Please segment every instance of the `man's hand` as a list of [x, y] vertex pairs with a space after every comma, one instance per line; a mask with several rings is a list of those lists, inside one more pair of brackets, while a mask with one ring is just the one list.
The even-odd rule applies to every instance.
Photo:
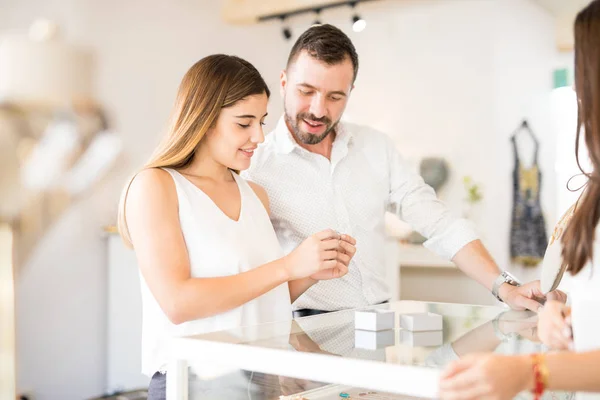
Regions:
[[517, 287], [507, 284], [502, 284], [499, 289], [499, 294], [503, 301], [511, 308], [515, 310], [531, 310], [537, 313], [547, 298], [563, 302], [566, 302], [566, 294], [558, 290], [550, 293], [546, 296], [541, 290], [540, 285], [540, 281], [536, 280]]

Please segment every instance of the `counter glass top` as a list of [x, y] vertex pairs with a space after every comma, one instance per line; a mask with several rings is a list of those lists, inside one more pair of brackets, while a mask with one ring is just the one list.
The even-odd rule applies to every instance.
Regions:
[[[537, 317], [535, 313], [510, 311], [500, 307], [494, 307], [408, 301], [401, 301], [362, 309], [368, 310], [392, 311], [394, 315], [394, 329], [375, 332], [355, 329], [356, 310], [343, 311], [285, 321], [245, 327], [173, 340], [173, 356], [191, 367], [198, 379], [217, 381], [240, 371], [254, 371], [241, 374], [244, 381], [257, 385], [257, 378], [265, 387], [258, 392], [265, 393], [270, 386], [279, 388], [287, 382], [303, 382], [302, 389], [315, 389], [320, 393], [330, 389], [338, 395], [345, 389], [350, 396], [354, 387], [363, 394], [360, 398], [431, 398], [435, 396], [440, 372], [446, 364], [471, 352], [493, 351], [506, 354], [527, 353], [547, 350], [537, 339], [536, 331]], [[411, 314], [423, 315], [429, 313], [441, 316], [442, 328], [419, 332], [411, 331], [400, 326], [400, 320]], [[374, 397], [376, 392], [402, 394], [398, 397]], [[317, 399], [319, 395], [313, 394], [311, 398]]]

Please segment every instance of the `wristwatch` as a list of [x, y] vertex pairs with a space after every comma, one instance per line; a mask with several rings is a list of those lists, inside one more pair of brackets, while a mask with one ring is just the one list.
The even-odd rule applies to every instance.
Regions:
[[506, 283], [516, 287], [521, 286], [521, 283], [512, 275], [506, 271], [502, 271], [502, 272], [496, 279], [493, 284], [492, 289], [492, 293], [499, 301], [504, 302], [501, 298], [499, 294], [499, 289], [502, 284]]

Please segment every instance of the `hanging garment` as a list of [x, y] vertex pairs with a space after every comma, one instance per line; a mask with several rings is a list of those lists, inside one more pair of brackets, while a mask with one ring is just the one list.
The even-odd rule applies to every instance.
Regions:
[[513, 146], [515, 162], [515, 167], [513, 173], [513, 200], [512, 223], [510, 237], [510, 251], [512, 261], [525, 266], [536, 266], [541, 262], [548, 243], [544, 219], [540, 202], [541, 174], [538, 164], [538, 142], [525, 123], [523, 126], [528, 129], [531, 136], [535, 142], [534, 159], [533, 165], [529, 168], [524, 167], [519, 157], [515, 134], [511, 139]]

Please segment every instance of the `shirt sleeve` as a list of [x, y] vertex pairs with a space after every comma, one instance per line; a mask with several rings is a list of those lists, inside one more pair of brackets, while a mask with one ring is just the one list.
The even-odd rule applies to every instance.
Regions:
[[452, 259], [457, 252], [469, 243], [479, 238], [473, 226], [468, 220], [455, 216], [442, 201], [438, 199], [433, 188], [426, 184], [420, 175], [410, 169], [408, 165], [396, 149], [392, 141], [388, 136], [387, 150], [389, 163], [390, 191], [389, 201], [394, 207], [398, 217], [409, 224], [415, 230], [428, 239], [423, 245], [448, 260]]

